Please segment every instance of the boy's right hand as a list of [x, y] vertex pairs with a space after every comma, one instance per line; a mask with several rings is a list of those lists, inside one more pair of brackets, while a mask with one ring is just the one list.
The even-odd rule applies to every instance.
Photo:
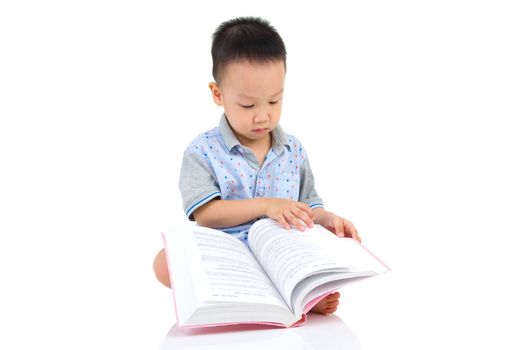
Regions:
[[286, 229], [290, 229], [291, 225], [295, 226], [299, 231], [304, 231], [306, 227], [312, 228], [314, 225], [314, 215], [308, 204], [287, 199], [277, 198], [267, 198], [268, 201], [266, 207], [266, 216], [276, 220]]

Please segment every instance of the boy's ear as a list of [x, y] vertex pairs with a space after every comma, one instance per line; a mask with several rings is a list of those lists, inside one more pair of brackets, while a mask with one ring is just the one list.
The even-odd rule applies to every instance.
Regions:
[[219, 87], [216, 83], [212, 82], [210, 82], [209, 85], [208, 85], [211, 91], [214, 103], [218, 105], [219, 106], [223, 106], [223, 98], [222, 93]]

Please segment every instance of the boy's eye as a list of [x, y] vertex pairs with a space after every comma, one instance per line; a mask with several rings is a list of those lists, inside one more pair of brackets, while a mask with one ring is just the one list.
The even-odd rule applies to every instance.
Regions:
[[277, 101], [271, 101], [269, 102], [272, 106], [273, 105], [279, 102], [279, 100], [275, 100]]
[[249, 109], [253, 107], [254, 107], [253, 103], [252, 105], [240, 105], [242, 108]]

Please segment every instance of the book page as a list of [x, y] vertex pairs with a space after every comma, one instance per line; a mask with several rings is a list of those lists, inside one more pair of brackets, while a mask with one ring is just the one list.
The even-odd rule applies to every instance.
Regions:
[[305, 306], [313, 300], [323, 295], [336, 290], [350, 283], [359, 281], [375, 274], [373, 271], [366, 271], [361, 273], [347, 272], [336, 273], [336, 272], [327, 273], [323, 272], [308, 277], [301, 281], [294, 289], [292, 293], [291, 302], [295, 311], [296, 315], [306, 312]]
[[375, 258], [371, 256], [359, 245], [344, 244], [347, 239], [337, 237], [321, 226], [317, 225], [313, 228], [303, 232], [293, 229], [288, 230], [283, 228], [275, 221], [271, 219], [258, 220], [251, 228], [249, 235], [249, 244], [253, 253], [272, 280], [278, 290], [292, 308], [291, 295], [296, 285], [306, 277], [317, 273], [328, 272], [342, 273], [351, 272], [360, 274], [365, 271], [378, 271], [387, 270]]
[[211, 302], [224, 302], [229, 301], [255, 303], [275, 304], [288, 308], [262, 268], [245, 245], [237, 239], [219, 231], [196, 226], [193, 231], [193, 235], [197, 251], [200, 257], [201, 270], [205, 272], [206, 280], [206, 285], [197, 284], [196, 288], [202, 288], [209, 291], [209, 295], [206, 299]]

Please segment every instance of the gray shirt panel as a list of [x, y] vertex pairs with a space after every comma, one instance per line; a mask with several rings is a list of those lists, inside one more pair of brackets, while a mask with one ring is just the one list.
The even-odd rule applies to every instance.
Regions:
[[220, 190], [213, 170], [205, 157], [201, 157], [198, 153], [192, 151], [188, 148], [185, 152], [182, 162], [179, 185], [184, 207], [185, 213], [189, 219], [194, 221], [193, 212], [202, 205], [217, 197], [221, 196]]
[[319, 196], [315, 188], [315, 179], [306, 153], [304, 153], [304, 160], [301, 165], [300, 174], [300, 182], [299, 201], [308, 204], [310, 208], [323, 207], [323, 201]]

